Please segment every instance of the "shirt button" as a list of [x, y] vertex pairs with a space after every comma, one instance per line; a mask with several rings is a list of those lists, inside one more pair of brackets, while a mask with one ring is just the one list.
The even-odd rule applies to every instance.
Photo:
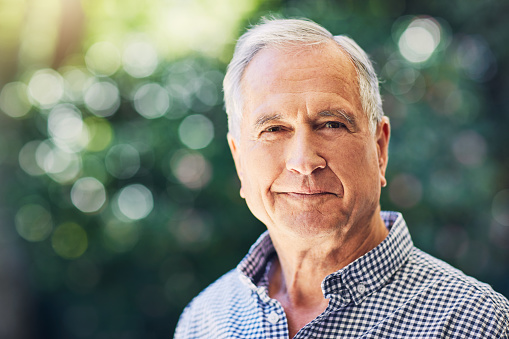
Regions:
[[277, 313], [273, 311], [268, 315], [268, 320], [271, 324], [275, 324], [279, 321], [279, 317]]
[[366, 288], [364, 284], [359, 284], [356, 289], [358, 290], [356, 291], [360, 294], [363, 294], [366, 290]]

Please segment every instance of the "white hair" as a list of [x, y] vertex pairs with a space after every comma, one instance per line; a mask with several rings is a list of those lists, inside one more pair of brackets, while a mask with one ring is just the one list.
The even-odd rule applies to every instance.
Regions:
[[271, 47], [282, 48], [289, 48], [301, 45], [310, 46], [334, 41], [349, 56], [355, 66], [358, 77], [359, 93], [363, 110], [367, 114], [370, 124], [370, 129], [373, 134], [377, 125], [381, 120], [383, 115], [382, 102], [379, 90], [379, 82], [371, 62], [366, 53], [350, 38], [342, 35], [334, 36], [327, 30], [321, 26], [311, 21], [298, 19], [271, 19], [263, 18], [261, 24], [254, 26], [241, 36], [237, 43], [233, 57], [227, 69], [223, 84], [225, 105], [228, 118], [228, 125], [229, 131], [236, 140], [240, 140], [240, 127], [243, 113], [242, 80], [245, 70], [252, 59], [260, 50]]

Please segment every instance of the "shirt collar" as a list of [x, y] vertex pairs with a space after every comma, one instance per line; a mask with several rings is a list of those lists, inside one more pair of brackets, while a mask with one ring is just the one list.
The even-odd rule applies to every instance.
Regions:
[[322, 283], [322, 290], [326, 298], [331, 298], [336, 295], [341, 302], [346, 302], [350, 300], [343, 300], [344, 299], [351, 299], [355, 304], [359, 304], [367, 297], [374, 292], [382, 288], [407, 260], [413, 247], [413, 243], [410, 236], [406, 223], [400, 213], [383, 211], [381, 216], [389, 230], [388, 236], [376, 247], [344, 268], [327, 276]]
[[269, 235], [268, 231], [265, 231], [251, 247], [248, 253], [238, 265], [236, 270], [240, 271], [242, 280], [252, 289], [256, 289], [266, 272], [267, 265], [276, 254], [276, 252]]
[[[388, 236], [376, 247], [344, 268], [329, 275], [322, 281], [322, 288], [325, 298], [330, 298], [332, 302], [342, 304], [352, 301], [356, 304], [360, 303], [371, 294], [384, 286], [395, 273], [407, 260], [413, 245], [406, 223], [400, 213], [382, 211], [381, 216], [389, 231]], [[240, 272], [243, 281], [253, 290], [258, 290], [258, 285], [266, 273], [268, 264], [276, 254], [276, 253], [267, 230], [262, 234], [251, 248], [246, 256], [239, 264], [237, 268]]]

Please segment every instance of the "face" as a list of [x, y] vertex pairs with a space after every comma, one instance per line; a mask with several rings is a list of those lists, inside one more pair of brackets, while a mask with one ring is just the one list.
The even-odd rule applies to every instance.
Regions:
[[252, 213], [274, 232], [290, 232], [303, 236], [317, 235], [323, 236], [359, 225], [368, 225], [378, 209], [381, 185], [385, 183], [385, 173], [389, 135], [389, 123], [385, 118], [379, 125], [375, 134], [370, 132], [368, 118], [362, 109], [356, 72], [352, 62], [337, 45], [331, 43], [312, 47], [302, 47], [297, 50], [266, 49], [259, 52], [248, 65], [242, 81], [244, 103], [240, 141], [229, 136], [229, 142], [241, 184], [241, 196], [245, 199]]

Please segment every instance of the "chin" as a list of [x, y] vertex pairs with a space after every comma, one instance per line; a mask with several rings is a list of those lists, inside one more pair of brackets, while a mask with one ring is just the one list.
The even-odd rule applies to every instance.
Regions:
[[295, 214], [290, 220], [282, 220], [275, 226], [281, 229], [284, 228], [284, 232], [292, 233], [296, 236], [301, 237], [325, 237], [338, 232], [341, 228], [341, 225], [336, 218], [331, 218], [331, 215], [327, 216], [321, 215], [317, 216], [316, 213], [302, 213], [297, 216]]

